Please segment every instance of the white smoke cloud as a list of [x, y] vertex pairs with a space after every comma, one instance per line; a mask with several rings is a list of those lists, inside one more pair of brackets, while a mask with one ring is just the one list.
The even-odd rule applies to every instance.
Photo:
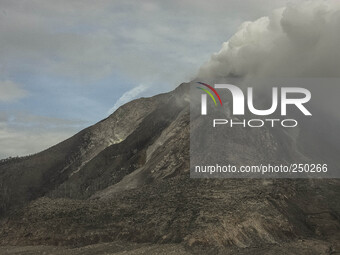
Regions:
[[149, 86], [144, 84], [142, 84], [126, 92], [119, 98], [115, 104], [108, 112], [108, 114], [112, 114], [118, 107], [134, 99], [149, 88]]
[[238, 76], [251, 78], [252, 77], [284, 76], [297, 77], [324, 77], [329, 76], [336, 77], [340, 76], [340, 36], [339, 32], [340, 24], [340, 5], [339, 1], [309, 1], [299, 3], [289, 4], [284, 8], [278, 9], [272, 12], [271, 16], [261, 18], [253, 22], [246, 22], [242, 24], [237, 33], [230, 38], [227, 42], [223, 43], [221, 50], [217, 53], [212, 55], [211, 59], [206, 64], [202, 66], [198, 74], [198, 78], [202, 78], [215, 80], [221, 78]]

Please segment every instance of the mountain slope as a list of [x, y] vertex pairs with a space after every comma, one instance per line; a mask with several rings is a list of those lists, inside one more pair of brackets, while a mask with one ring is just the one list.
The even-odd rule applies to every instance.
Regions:
[[21, 158], [3, 161], [0, 165], [0, 187], [2, 192], [0, 194], [0, 215], [10, 208], [14, 206], [20, 207], [27, 202], [44, 195], [50, 192], [68, 179], [73, 174], [79, 171], [88, 162], [103, 150], [111, 145], [123, 141], [149, 113], [158, 108], [159, 104], [168, 96], [164, 94], [151, 98], [147, 98], [139, 100], [135, 100], [119, 108], [116, 112], [106, 119], [82, 131], [63, 142], [35, 155]]
[[[2, 183], [13, 184], [17, 178], [19, 185], [11, 187], [12, 191], [2, 196], [4, 206], [0, 239], [1, 245], [70, 245], [81, 246], [105, 242], [123, 242], [126, 247], [147, 243], [142, 247], [152, 247], [150, 243], [158, 245], [168, 243], [177, 246], [165, 246], [168, 252], [178, 249], [180, 253], [225, 254], [268, 254], [284, 252], [288, 254], [328, 254], [336, 250], [340, 239], [339, 206], [340, 189], [338, 180], [291, 180], [227, 179], [189, 179], [189, 105], [187, 95], [189, 84], [183, 84], [172, 92], [151, 98], [136, 100], [122, 107], [107, 119], [81, 132], [68, 140], [41, 153], [15, 162], [5, 162], [0, 167]], [[262, 145], [278, 144], [280, 153], [270, 155], [279, 161], [301, 157], [285, 132], [273, 133], [267, 130], [256, 131], [254, 141], [247, 130], [235, 129], [227, 137], [226, 144], [240, 149], [230, 151], [230, 158], [238, 159], [241, 149], [250, 153], [252, 158], [266, 159], [271, 148]], [[66, 155], [80, 155], [72, 161]], [[86, 146], [82, 146], [84, 137], [89, 141]], [[24, 193], [30, 195], [24, 199], [19, 196]], [[6, 196], [12, 203], [5, 203]], [[14, 207], [15, 201], [22, 203]], [[30, 177], [31, 173], [40, 177]], [[31, 190], [39, 190], [32, 195]]]

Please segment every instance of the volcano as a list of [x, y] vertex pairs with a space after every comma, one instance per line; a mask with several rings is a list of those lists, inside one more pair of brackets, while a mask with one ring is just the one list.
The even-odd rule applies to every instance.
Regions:
[[[107, 118], [64, 141], [46, 150], [31, 156], [2, 160], [0, 164], [0, 210], [1, 215], [0, 254], [123, 254], [194, 254], [332, 254], [340, 251], [340, 180], [334, 179], [190, 179], [190, 128], [189, 83], [183, 83], [173, 91], [148, 98], [141, 98], [123, 105]], [[339, 149], [333, 139], [324, 139], [325, 135], [316, 128], [309, 132], [305, 132], [295, 137], [286, 132], [262, 129], [252, 132], [246, 129], [229, 129], [226, 138], [226, 144], [233, 148], [228, 156], [236, 162], [242, 161], [241, 152], [254, 160], [271, 159], [278, 162], [304, 158], [326, 158], [339, 167]], [[331, 147], [335, 154], [327, 155], [321, 151], [326, 147]], [[311, 137], [316, 137], [318, 146], [311, 144]]]

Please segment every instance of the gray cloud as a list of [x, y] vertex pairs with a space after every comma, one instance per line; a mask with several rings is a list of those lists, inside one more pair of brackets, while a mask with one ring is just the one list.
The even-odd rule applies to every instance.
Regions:
[[0, 102], [13, 102], [25, 97], [29, 94], [28, 93], [26, 90], [22, 89], [20, 85], [9, 80], [4, 80], [6, 81], [0, 81]]
[[71, 77], [82, 81], [93, 80], [110, 75], [116, 72], [128, 76], [139, 83], [160, 83], [174, 86], [183, 81], [192, 77], [201, 63], [207, 59], [212, 51], [217, 47], [224, 37], [229, 35], [244, 19], [255, 18], [284, 3], [284, 0], [253, 0], [239, 1], [235, 0], [189, 1], [118, 1], [100, 0], [95, 2], [87, 0], [83, 1], [47, 1], [35, 0], [27, 2], [5, 0], [1, 2], [0, 23], [0, 56], [2, 64], [0, 70], [3, 76], [9, 75], [21, 71]]

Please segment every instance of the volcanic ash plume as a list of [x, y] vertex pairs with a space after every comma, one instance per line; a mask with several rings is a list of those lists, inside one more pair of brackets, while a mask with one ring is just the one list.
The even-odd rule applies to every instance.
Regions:
[[324, 77], [329, 76], [336, 77], [340, 76], [340, 49], [339, 51], [340, 39], [339, 29], [340, 27], [340, 3], [333, 1], [315, 1], [296, 4], [290, 4], [283, 8], [273, 11], [270, 16], [261, 18], [253, 22], [246, 22], [242, 24], [237, 33], [230, 38], [227, 42], [223, 43], [221, 50], [217, 53], [213, 54], [210, 60], [204, 65], [201, 68], [198, 75], [199, 78], [213, 79], [225, 77], [262, 77], [273, 76]]

